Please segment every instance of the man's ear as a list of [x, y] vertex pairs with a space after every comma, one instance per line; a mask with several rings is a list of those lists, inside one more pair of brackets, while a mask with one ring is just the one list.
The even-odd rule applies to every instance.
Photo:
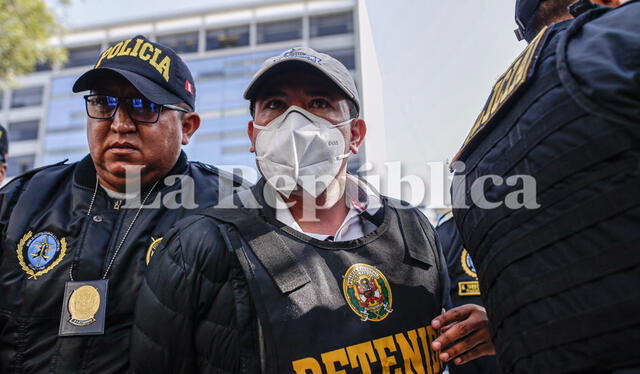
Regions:
[[248, 122], [247, 132], [249, 139], [251, 143], [250, 150], [248, 150], [252, 153], [255, 153], [255, 141], [257, 133], [254, 128], [253, 125], [253, 119]]
[[365, 121], [362, 119], [354, 119], [350, 127], [351, 136], [351, 140], [349, 146], [350, 151], [354, 154], [358, 154], [359, 148], [363, 142], [367, 131], [367, 127]]
[[187, 145], [191, 137], [196, 131], [200, 127], [201, 119], [198, 113], [194, 112], [190, 112], [185, 114], [182, 120], [182, 145]]

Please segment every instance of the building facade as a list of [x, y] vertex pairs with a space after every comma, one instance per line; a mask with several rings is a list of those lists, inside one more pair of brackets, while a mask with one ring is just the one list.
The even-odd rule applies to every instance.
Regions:
[[[356, 0], [312, 0], [298, 1], [266, 0], [247, 6], [202, 11], [102, 25], [90, 28], [71, 30], [59, 41], [68, 51], [68, 61], [64, 66], [52, 67], [45, 64], [38, 66], [36, 72], [18, 79], [14, 87], [0, 92], [0, 122], [7, 126], [10, 142], [8, 177], [13, 177], [31, 168], [65, 160], [76, 161], [88, 153], [86, 137], [86, 115], [82, 94], [73, 94], [71, 90], [74, 81], [94, 64], [99, 54], [114, 42], [141, 34], [171, 47], [179, 53], [192, 71], [197, 89], [196, 109], [202, 117], [202, 125], [185, 149], [190, 159], [223, 166], [229, 169], [239, 166], [255, 167], [254, 156], [248, 152], [247, 122], [251, 119], [247, 101], [242, 98], [243, 91], [254, 73], [265, 59], [294, 46], [307, 46], [332, 55], [344, 63], [359, 81], [357, 10]], [[362, 155], [350, 159], [349, 169], [357, 172]]]

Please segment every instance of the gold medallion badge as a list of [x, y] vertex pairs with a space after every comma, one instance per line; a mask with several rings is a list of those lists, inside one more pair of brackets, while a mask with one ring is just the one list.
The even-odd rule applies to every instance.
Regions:
[[393, 311], [392, 306], [392, 295], [390, 286], [385, 276], [375, 267], [365, 264], [353, 264], [347, 271], [344, 276], [343, 283], [343, 294], [351, 309], [360, 317], [362, 321], [382, 321]]
[[152, 242], [149, 246], [146, 255], [146, 264], [148, 265], [150, 261], [152, 256], [154, 255], [155, 251], [161, 242], [163, 238], [163, 237], [156, 239], [152, 237], [151, 236]]
[[95, 287], [89, 285], [85, 285], [74, 290], [69, 299], [68, 306], [69, 312], [71, 317], [69, 321], [72, 324], [76, 326], [88, 326], [96, 321], [95, 316], [99, 309], [100, 305], [100, 295], [98, 291]]
[[19, 266], [29, 275], [28, 279], [35, 279], [47, 273], [61, 262], [65, 255], [67, 250], [67, 245], [65, 237], [59, 240], [55, 235], [50, 232], [40, 232], [34, 235], [30, 230], [22, 237], [17, 246], [16, 250]]

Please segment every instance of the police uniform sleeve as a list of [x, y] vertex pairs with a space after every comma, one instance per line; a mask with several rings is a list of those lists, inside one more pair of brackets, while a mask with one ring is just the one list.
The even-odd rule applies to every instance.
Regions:
[[28, 179], [17, 177], [0, 189], [0, 233], [1, 237], [0, 256], [0, 262], [2, 261], [3, 255], [6, 232], [10, 217], [14, 206], [21, 193], [24, 188], [25, 183], [28, 183]]
[[437, 251], [439, 260], [440, 272], [440, 279], [442, 286], [442, 305], [445, 310], [451, 309], [453, 306], [450, 294], [451, 283], [450, 278], [448, 272], [448, 268], [446, 259], [440, 242], [436, 231], [436, 237]]
[[640, 29], [638, 22], [640, 18], [640, 2], [636, 1], [609, 11], [592, 20], [598, 13], [588, 13], [577, 19], [567, 32], [565, 43], [559, 43], [559, 59], [558, 63], [561, 79], [572, 95], [585, 110], [636, 125], [640, 115]]
[[[164, 246], [158, 249], [151, 261], [140, 290], [135, 313], [135, 321], [131, 345], [131, 368], [134, 373], [168, 373], [235, 372], [238, 359], [234, 345], [237, 341], [237, 331], [233, 330], [234, 299], [229, 280], [231, 263], [235, 256], [228, 250], [217, 226], [209, 219], [199, 216], [193, 216], [180, 221], [168, 235]], [[213, 346], [229, 347], [225, 351], [209, 352]]]

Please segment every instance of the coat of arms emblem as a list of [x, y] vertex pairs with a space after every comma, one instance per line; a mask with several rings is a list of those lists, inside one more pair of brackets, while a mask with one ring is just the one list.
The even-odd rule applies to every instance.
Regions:
[[343, 291], [345, 299], [353, 311], [359, 316], [362, 321], [382, 321], [393, 311], [392, 306], [392, 295], [390, 286], [385, 276], [375, 267], [365, 264], [353, 264], [347, 271], [344, 276], [343, 283]]

